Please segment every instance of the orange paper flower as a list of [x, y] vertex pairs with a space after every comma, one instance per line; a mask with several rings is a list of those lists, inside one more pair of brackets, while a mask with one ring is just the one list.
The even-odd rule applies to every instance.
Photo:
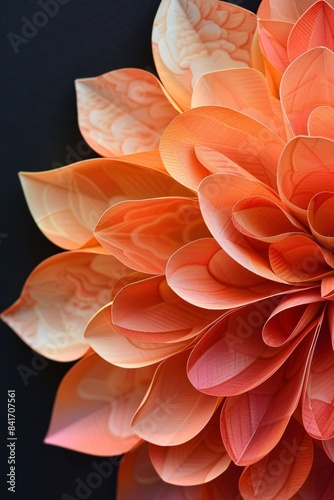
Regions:
[[59, 361], [79, 360], [65, 377], [58, 391], [46, 443], [103, 456], [126, 453], [119, 470], [118, 500], [149, 498], [234, 499], [330, 499], [334, 488], [334, 353], [334, 233], [332, 215], [334, 208], [334, 134], [331, 126], [334, 115], [334, 8], [329, 2], [263, 1], [256, 16], [242, 8], [215, 0], [162, 0], [153, 29], [153, 53], [161, 82], [149, 73], [137, 69], [117, 70], [97, 78], [77, 81], [79, 124], [86, 141], [106, 158], [83, 161], [51, 172], [20, 175], [31, 213], [47, 238], [67, 251], [42, 262], [31, 274], [18, 301], [1, 315], [30, 346], [43, 355]]

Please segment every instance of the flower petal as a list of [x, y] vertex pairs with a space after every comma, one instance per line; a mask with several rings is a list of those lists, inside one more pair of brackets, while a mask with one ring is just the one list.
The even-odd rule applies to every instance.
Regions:
[[171, 343], [193, 338], [201, 333], [219, 317], [220, 313], [199, 308], [185, 302], [168, 286], [164, 276], [157, 276], [131, 285], [122, 289], [115, 298], [113, 308], [113, 322], [117, 329], [123, 334], [131, 338], [146, 342]]
[[187, 486], [206, 483], [212, 480], [224, 472], [230, 464], [231, 460], [225, 449], [220, 436], [219, 416], [220, 412], [216, 411], [203, 430], [193, 438], [185, 443], [175, 446], [162, 447], [150, 444], [150, 456], [154, 467], [162, 479], [169, 483]]
[[199, 76], [207, 72], [224, 68], [249, 66], [250, 47], [256, 24], [256, 17], [252, 12], [225, 2], [221, 3], [215, 0], [200, 0], [195, 2], [190, 0], [163, 0], [157, 12], [153, 27], [152, 39], [154, 60], [160, 77], [167, 90], [173, 97], [183, 110], [190, 106], [191, 92]]
[[270, 453], [258, 462], [245, 468], [241, 476], [239, 484], [241, 496], [246, 500], [256, 499], [267, 500], [276, 500], [292, 498], [298, 491], [306, 479], [311, 469], [313, 460], [313, 448], [311, 439], [304, 430], [302, 426], [293, 418], [290, 422], [280, 441]]
[[307, 125], [310, 114], [316, 108], [320, 106], [334, 106], [334, 53], [328, 49], [323, 47], [319, 47], [310, 50], [300, 56], [294, 61], [290, 65], [286, 70], [282, 78], [280, 91], [282, 107], [293, 130], [296, 135], [307, 134]]
[[58, 390], [49, 429], [45, 439], [45, 443], [63, 447], [83, 453], [104, 456], [116, 455], [127, 452], [141, 441], [130, 428], [130, 422], [146, 391], [154, 372], [154, 367], [149, 367], [132, 370], [127, 370], [112, 366], [95, 354], [91, 354], [72, 367], [63, 380]]
[[[96, 246], [97, 242], [92, 233], [97, 222], [104, 211], [113, 204], [126, 199], [139, 199], [163, 196], [188, 196], [190, 192], [162, 172], [151, 167], [152, 157], [151, 153], [144, 152], [140, 154], [119, 159], [94, 159], [84, 161], [55, 170], [35, 173], [21, 173], [21, 180], [28, 205], [36, 222], [43, 233], [55, 244], [66, 249], [77, 249], [84, 246]], [[142, 165], [148, 157], [148, 168]], [[139, 157], [143, 159], [140, 163]]]
[[279, 100], [272, 96], [268, 88], [267, 83], [263, 75], [258, 71], [251, 68], [240, 68], [238, 69], [224, 70], [204, 74], [198, 80], [192, 95], [192, 107], [219, 105], [235, 109], [253, 118], [262, 123], [272, 130], [284, 140], [286, 135], [282, 110]]
[[[314, 0], [262, 0], [257, 13], [260, 18], [269, 19], [280, 19], [289, 21], [293, 22], [297, 21], [308, 8], [314, 4]], [[329, 0], [329, 3], [332, 4], [332, 0]]]
[[219, 245], [214, 239], [207, 238], [193, 242], [183, 247], [172, 256], [167, 266], [166, 274], [169, 286], [181, 297], [186, 301], [199, 307], [210, 309], [222, 310], [247, 304], [275, 294], [283, 293], [287, 288], [283, 285], [271, 282], [247, 270], [231, 258]]
[[319, 136], [326, 137], [330, 139], [334, 140], [334, 131], [332, 126], [334, 119], [334, 108], [327, 106], [319, 106], [312, 111], [309, 117], [308, 122], [308, 134], [312, 136]]
[[197, 199], [169, 197], [156, 199], [122, 202], [107, 210], [100, 219], [94, 233], [99, 242], [112, 254], [132, 268], [145, 273], [156, 274], [163, 274], [169, 257], [181, 246], [195, 239], [208, 236], [209, 232], [204, 223]]
[[83, 336], [86, 325], [92, 315], [111, 299], [120, 282], [126, 283], [128, 275], [132, 272], [112, 256], [102, 255], [85, 252], [66, 252], [49, 258], [40, 264], [30, 275], [22, 291], [21, 297], [10, 307], [2, 313], [2, 319], [34, 350], [50, 359], [61, 361], [71, 361], [79, 358], [87, 352], [89, 346]]
[[232, 461], [227, 470], [222, 474], [212, 481], [209, 482], [202, 485], [201, 494], [201, 500], [222, 500], [220, 499], [229, 500], [239, 500], [240, 496], [238, 485], [239, 478], [242, 471], [242, 468], [235, 465]]
[[278, 160], [284, 146], [284, 142], [268, 128], [254, 119], [235, 110], [216, 106], [195, 108], [179, 115], [166, 130], [161, 140], [160, 149], [163, 162], [168, 172], [181, 183], [196, 190], [199, 184], [210, 172], [196, 159], [195, 147], [201, 146], [218, 151], [243, 168], [262, 182], [276, 189], [276, 171]]
[[298, 403], [301, 395], [306, 368], [308, 353], [312, 339], [311, 334], [309, 339], [298, 346], [294, 352], [278, 371], [260, 385], [241, 395], [229, 397], [224, 404], [221, 416], [221, 429], [223, 441], [230, 456], [237, 465], [246, 465], [253, 464], [266, 457], [279, 442]]
[[324, 449], [326, 453], [332, 462], [334, 462], [334, 438], [328, 440], [326, 440], [322, 442]]
[[191, 384], [187, 376], [186, 365], [189, 355], [189, 349], [176, 355], [162, 362], [157, 369], [149, 389], [141, 405], [133, 418], [132, 427], [135, 433], [147, 441], [160, 446], [178, 445], [187, 442], [195, 436], [206, 426], [213, 414], [219, 401], [215, 397], [200, 393]]
[[110, 363], [125, 368], [136, 368], [153, 364], [158, 362], [181, 351], [189, 345], [192, 340], [175, 343], [154, 343], [144, 342], [126, 337], [117, 331], [112, 322], [112, 306], [108, 304], [97, 312], [87, 325], [84, 336], [87, 341], [97, 354]]
[[306, 500], [317, 499], [330, 500], [332, 496], [332, 492], [334, 491], [334, 485], [333, 464], [320, 447], [316, 445], [314, 447], [314, 456], [313, 465], [307, 479], [293, 498], [295, 500]]
[[121, 155], [154, 149], [158, 146], [161, 135], [166, 127], [175, 117], [178, 113], [168, 100], [158, 79], [152, 74], [141, 69], [127, 68], [109, 72], [95, 78], [89, 78], [76, 80], [76, 86], [78, 110], [78, 119], [81, 132], [88, 144], [98, 153], [103, 156]]
[[302, 334], [284, 347], [276, 348], [269, 347], [262, 341], [262, 329], [268, 317], [280, 299], [275, 296], [252, 305], [243, 307], [232, 312], [216, 322], [197, 344], [190, 355], [188, 363], [188, 376], [192, 383], [199, 391], [221, 397], [241, 394], [256, 387], [268, 379], [271, 375], [277, 371], [303, 338]]
[[311, 200], [309, 204], [307, 213], [309, 226], [313, 235], [315, 236], [316, 240], [324, 246], [332, 251], [334, 250], [334, 226], [332, 218], [334, 207], [334, 192], [322, 192], [315, 195]]
[[313, 48], [321, 46], [326, 47], [332, 51], [334, 50], [334, 10], [326, 1], [317, 1], [300, 17], [294, 26], [290, 34], [287, 48], [290, 61], [292, 61], [305, 52]]

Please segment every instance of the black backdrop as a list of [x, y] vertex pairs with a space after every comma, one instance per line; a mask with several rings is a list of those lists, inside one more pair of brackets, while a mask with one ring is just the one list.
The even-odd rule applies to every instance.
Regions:
[[[17, 175], [18, 170], [39, 171], [67, 163], [69, 151], [75, 152], [84, 159], [95, 156], [82, 154], [82, 139], [77, 125], [74, 86], [74, 78], [92, 77], [117, 68], [134, 67], [153, 69], [150, 42], [151, 25], [160, 0], [50, 0], [60, 8], [47, 16], [34, 16], [49, 0], [1, 0], [1, 80], [0, 105], [2, 109], [0, 187], [1, 212], [0, 241], [1, 311], [15, 301], [27, 276], [38, 263], [60, 250], [46, 240], [34, 224], [23, 197]], [[53, 500], [74, 498], [115, 499], [116, 472], [101, 481], [101, 486], [90, 491], [82, 489], [78, 497], [75, 491], [79, 478], [84, 484], [94, 469], [92, 463], [102, 459], [43, 444], [57, 387], [61, 379], [72, 364], [49, 362], [35, 375], [29, 377], [27, 386], [18, 370], [19, 366], [34, 368], [34, 354], [7, 326], [0, 322], [1, 334], [1, 410], [0, 443], [2, 460], [0, 470], [0, 498], [14, 498], [7, 490], [6, 477], [8, 470], [6, 441], [7, 433], [6, 402], [8, 389], [16, 389], [16, 498], [20, 500]], [[254, 10], [259, 2], [255, 0], [235, 1], [242, 7]], [[35, 32], [25, 28], [33, 18], [40, 26]]]

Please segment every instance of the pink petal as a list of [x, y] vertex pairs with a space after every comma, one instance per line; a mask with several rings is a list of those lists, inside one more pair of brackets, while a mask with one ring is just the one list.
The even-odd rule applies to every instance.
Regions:
[[45, 441], [46, 443], [67, 448], [78, 452], [104, 456], [117, 455], [128, 451], [140, 442], [140, 438], [130, 428], [131, 419], [145, 394], [154, 372], [154, 367], [148, 367], [140, 369], [128, 370], [112, 366], [95, 354], [91, 354], [80, 361], [67, 373], [58, 390], [53, 411], [50, 426]]
[[193, 338], [205, 330], [219, 317], [220, 313], [199, 308], [187, 303], [179, 297], [175, 293], [168, 285], [163, 276], [157, 276], [128, 286], [122, 289], [114, 300], [113, 313], [113, 322], [117, 329], [123, 334], [131, 338], [145, 342], [171, 343]]
[[178, 445], [187, 442], [195, 436], [206, 426], [213, 414], [219, 402], [216, 397], [206, 395], [199, 392], [192, 386], [187, 376], [186, 365], [189, 355], [189, 349], [176, 355], [162, 362], [157, 369], [150, 387], [141, 405], [133, 418], [132, 427], [135, 433], [147, 441], [160, 446]]
[[332, 128], [332, 124], [334, 120], [334, 108], [327, 106], [319, 106], [312, 111], [309, 117], [308, 124], [308, 134], [312, 136], [319, 136], [326, 137], [330, 139], [334, 140], [334, 132]]
[[76, 86], [79, 124], [82, 135], [90, 146], [102, 156], [122, 155], [158, 148], [160, 137], [166, 127], [175, 117], [178, 113], [168, 100], [158, 79], [152, 74], [141, 69], [127, 68], [109, 72], [95, 78], [89, 78], [76, 80]]
[[110, 363], [125, 368], [136, 368], [156, 363], [177, 353], [187, 347], [192, 340], [175, 343], [154, 343], [144, 342], [126, 337], [117, 331], [112, 322], [112, 307], [109, 303], [97, 313], [95, 315], [87, 325], [84, 336], [87, 341], [97, 354]]
[[200, 485], [212, 480], [224, 472], [229, 466], [231, 460], [225, 449], [220, 436], [219, 416], [220, 412], [217, 410], [203, 430], [193, 438], [185, 443], [175, 446], [162, 447], [150, 444], [150, 456], [154, 467], [162, 479], [169, 483], [185, 486]]
[[122, 202], [107, 210], [100, 219], [94, 233], [99, 242], [112, 254], [132, 268], [145, 273], [156, 274], [163, 274], [169, 257], [179, 248], [193, 239], [209, 236], [209, 232], [203, 221], [197, 199], [169, 197], [156, 199]]
[[270, 282], [244, 268], [230, 257], [218, 244], [213, 238], [194, 241], [182, 248], [171, 257], [167, 267], [166, 275], [169, 286], [182, 298], [188, 302], [202, 308], [222, 310], [250, 303], [272, 295], [282, 293], [288, 288], [284, 285]]

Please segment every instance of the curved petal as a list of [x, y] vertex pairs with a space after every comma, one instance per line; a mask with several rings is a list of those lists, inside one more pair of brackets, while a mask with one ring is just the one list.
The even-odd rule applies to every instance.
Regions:
[[[315, 3], [314, 0], [262, 0], [257, 13], [260, 18], [269, 19], [280, 19], [289, 21], [294, 22], [298, 20], [307, 9]], [[333, 0], [329, 0], [328, 4], [334, 4]]]
[[221, 313], [198, 308], [182, 300], [168, 285], [164, 276], [157, 276], [123, 288], [114, 299], [113, 314], [113, 322], [117, 329], [126, 336], [145, 342], [171, 343], [193, 338], [201, 333], [217, 319]]
[[288, 38], [293, 27], [293, 24], [287, 22], [275, 20], [261, 20], [258, 22], [259, 36], [259, 44], [263, 55], [266, 61], [267, 61], [282, 74], [290, 63], [287, 51]]
[[[104, 211], [110, 206], [127, 199], [140, 199], [164, 196], [189, 196], [190, 192], [167, 175], [151, 167], [152, 159], [151, 153], [143, 153], [117, 159], [93, 159], [80, 162], [54, 170], [35, 173], [21, 173], [20, 178], [30, 211], [42, 232], [54, 243], [63, 248], [72, 250], [83, 247], [98, 245], [93, 235], [93, 229]], [[148, 167], [142, 165], [148, 157]]]
[[148, 446], [146, 443], [130, 452], [123, 457], [119, 468], [117, 482], [117, 500], [158, 500], [200, 500], [200, 486], [178, 486], [166, 483], [159, 477], [151, 462], [149, 454]]
[[262, 500], [276, 500], [293, 498], [305, 481], [311, 469], [313, 460], [313, 447], [311, 438], [305, 432], [302, 426], [293, 418], [290, 422], [280, 441], [270, 453], [258, 462], [245, 468], [239, 481], [240, 493], [245, 500], [261, 499]]
[[193, 189], [197, 189], [199, 183], [211, 172], [198, 161], [195, 152], [195, 147], [201, 146], [220, 152], [233, 162], [239, 165], [262, 182], [277, 190], [276, 179], [276, 171], [279, 158], [285, 143], [273, 132], [265, 126], [252, 118], [235, 110], [218, 106], [207, 107], [194, 108], [178, 116], [166, 130], [162, 137], [160, 145], [160, 151], [165, 167], [172, 177], [176, 179], [181, 183]]
[[236, 310], [221, 319], [207, 332], [194, 348], [189, 358], [188, 365], [188, 376], [192, 383], [199, 391], [221, 397], [242, 394], [260, 385], [276, 372], [284, 362], [291, 354], [305, 335], [301, 335], [285, 346], [278, 348], [269, 347], [262, 341], [262, 329], [267, 319], [279, 301], [279, 297], [270, 297], [272, 298]]
[[221, 416], [221, 430], [223, 441], [230, 456], [236, 465], [246, 465], [253, 464], [266, 457], [279, 442], [298, 403], [301, 395], [306, 368], [309, 348], [313, 339], [310, 334], [310, 338], [300, 344], [279, 370], [259, 386], [241, 395], [229, 397], [224, 404]]
[[292, 61], [305, 52], [313, 48], [322, 46], [334, 51], [334, 10], [326, 1], [317, 1], [300, 17], [294, 26], [290, 34], [287, 48], [290, 61]]
[[260, 300], [269, 296], [281, 293], [288, 289], [286, 286], [268, 281], [244, 268], [230, 257], [219, 245], [214, 239], [203, 239], [191, 243], [182, 248], [171, 257], [167, 266], [166, 275], [169, 286], [181, 297], [188, 302], [202, 308], [222, 310], [247, 304]]
[[308, 134], [312, 136], [319, 136], [326, 137], [334, 141], [334, 131], [332, 126], [334, 119], [334, 108], [329, 106], [319, 106], [312, 111], [309, 117], [308, 122]]
[[313, 235], [320, 244], [332, 251], [334, 250], [334, 226], [332, 218], [334, 207], [334, 192], [322, 192], [315, 195], [311, 200], [308, 206], [307, 214], [309, 226]]
[[334, 168], [332, 159], [334, 154], [334, 141], [325, 138], [313, 137], [296, 137], [289, 142], [282, 153], [278, 168], [278, 189], [282, 200], [289, 210], [301, 221], [307, 226], [308, 222], [307, 217], [307, 208], [314, 195], [323, 191], [328, 191], [329, 186], [333, 185]]
[[326, 440], [334, 438], [334, 390], [333, 386], [334, 366], [334, 353], [332, 348], [330, 334], [326, 315], [325, 315], [317, 341], [313, 349], [312, 356], [310, 363], [308, 378], [306, 383], [302, 414], [304, 426], [307, 432], [313, 437], [317, 439]]
[[153, 25], [152, 40], [154, 61], [160, 77], [165, 87], [183, 110], [190, 106], [191, 92], [199, 76], [207, 72], [224, 68], [249, 66], [251, 38], [256, 28], [256, 16], [251, 12], [229, 3], [212, 0], [162, 0]]
[[186, 365], [189, 354], [189, 349], [176, 355], [162, 362], [156, 370], [152, 383], [142, 403], [133, 418], [132, 427], [135, 433], [147, 441], [160, 446], [178, 445], [187, 442], [195, 436], [207, 425], [215, 410], [219, 401], [216, 397], [200, 393], [191, 384], [187, 376]]
[[310, 114], [316, 108], [320, 106], [334, 106], [334, 53], [328, 49], [323, 47], [319, 47], [310, 50], [300, 56], [294, 61], [290, 65], [286, 70], [282, 78], [280, 91], [282, 107], [293, 130], [296, 135], [307, 134], [307, 125]]
[[202, 217], [197, 199], [169, 197], [156, 199], [121, 202], [107, 210], [100, 219], [94, 233], [98, 241], [112, 254], [127, 265], [141, 272], [152, 274], [163, 274], [169, 257], [179, 248], [190, 241], [210, 235]]
[[192, 340], [175, 343], [154, 343], [144, 342], [126, 337], [117, 331], [112, 322], [112, 304], [108, 304], [95, 314], [88, 324], [85, 331], [84, 337], [97, 354], [110, 363], [125, 368], [136, 368], [153, 364], [173, 355], [188, 347]]
[[132, 370], [127, 370], [112, 366], [95, 354], [91, 354], [72, 367], [63, 380], [58, 390], [49, 429], [45, 439], [45, 443], [63, 447], [83, 453], [104, 456], [117, 455], [128, 451], [140, 442], [140, 438], [131, 430], [130, 422], [146, 391], [154, 372], [154, 367], [149, 367]]
[[72, 361], [81, 357], [87, 352], [89, 346], [83, 336], [84, 330], [89, 319], [106, 303], [111, 299], [121, 283], [126, 284], [128, 276], [132, 271], [117, 261], [114, 257], [85, 252], [66, 252], [49, 258], [40, 264], [30, 275], [22, 291], [21, 297], [1, 315], [2, 319], [34, 350], [50, 359], [61, 361]]
[[126, 68], [109, 72], [95, 78], [78, 79], [75, 83], [77, 95], [78, 118], [80, 130], [87, 143], [98, 153], [102, 156], [122, 155], [154, 149], [158, 146], [161, 135], [166, 127], [175, 117], [178, 113], [168, 100], [159, 81], [153, 74], [140, 69]]
[[242, 468], [235, 465], [232, 461], [227, 470], [222, 474], [212, 481], [209, 482], [202, 485], [201, 492], [201, 500], [214, 500], [218, 499], [231, 500], [240, 500], [240, 495], [238, 485], [239, 478], [242, 471]]
[[262, 123], [272, 130], [285, 141], [286, 134], [282, 109], [279, 100], [272, 96], [268, 88], [267, 83], [263, 75], [258, 71], [251, 68], [240, 68], [238, 69], [224, 70], [204, 74], [198, 80], [193, 92], [192, 99], [192, 107], [219, 105], [235, 109], [253, 118]]
[[294, 500], [306, 500], [317, 499], [330, 500], [332, 497], [332, 493], [334, 490], [334, 485], [333, 464], [320, 447], [316, 445], [314, 447], [314, 454], [313, 465], [307, 479], [294, 496]]
[[324, 449], [326, 453], [332, 462], [334, 462], [334, 438], [328, 440], [326, 440], [322, 442]]
[[231, 460], [225, 449], [220, 436], [219, 415], [220, 411], [216, 411], [210, 420], [199, 434], [185, 443], [175, 446], [163, 447], [150, 444], [150, 456], [155, 469], [163, 480], [169, 483], [187, 486], [206, 483], [214, 479], [225, 471], [229, 466]]

